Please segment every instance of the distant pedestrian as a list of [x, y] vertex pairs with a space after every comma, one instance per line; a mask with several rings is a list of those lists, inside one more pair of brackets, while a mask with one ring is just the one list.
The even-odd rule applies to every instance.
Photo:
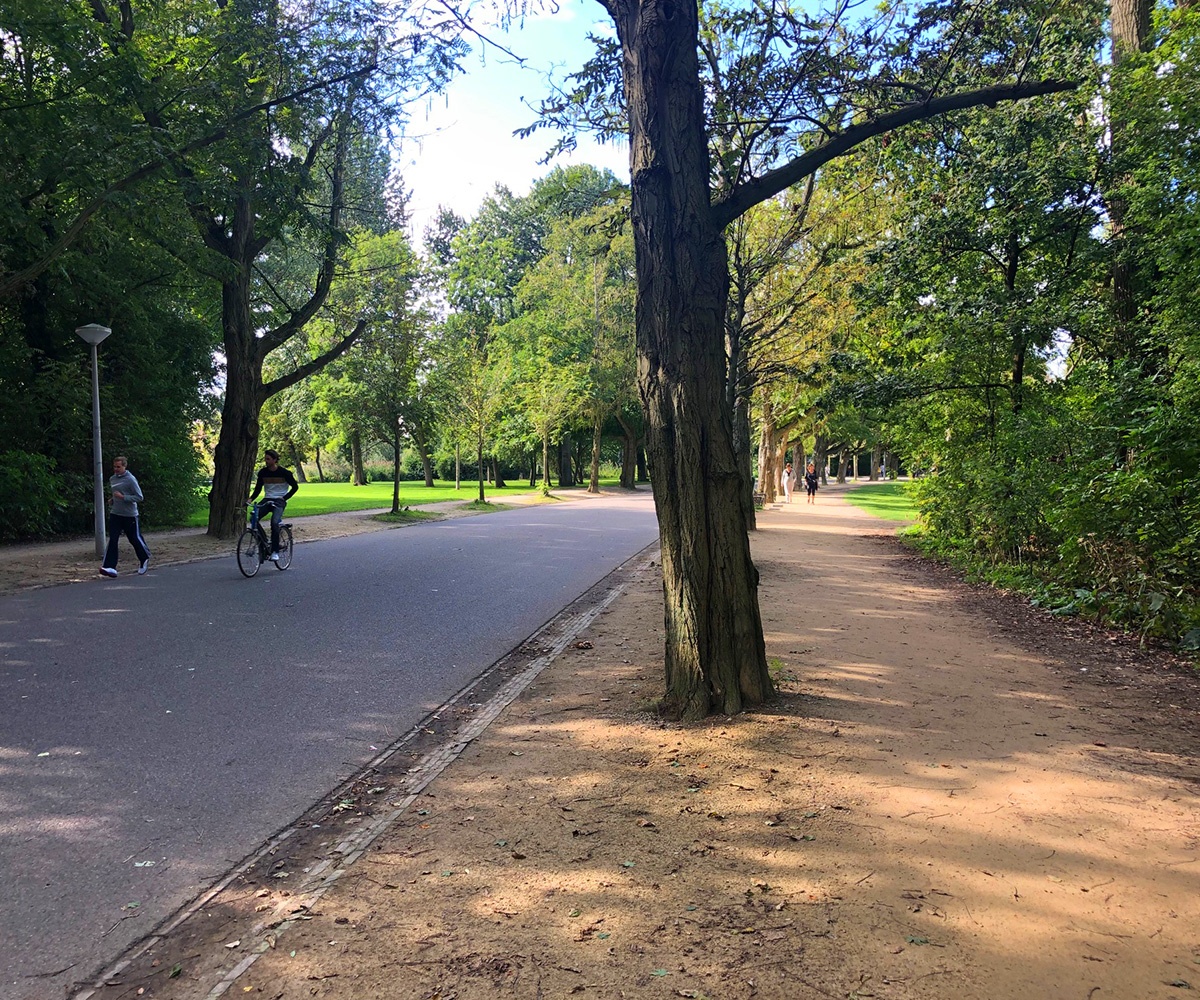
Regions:
[[819, 486], [819, 476], [813, 463], [809, 463], [806, 470], [804, 477], [808, 503], [815, 503], [815, 496]]
[[132, 544], [139, 561], [138, 575], [146, 573], [150, 558], [150, 553], [140, 532], [138, 502], [145, 500], [137, 479], [128, 469], [126, 456], [116, 456], [113, 461], [113, 473], [109, 481], [111, 500], [108, 524], [109, 540], [100, 573], [108, 577], [117, 578], [118, 549], [119, 537], [123, 532]]
[[786, 503], [790, 503], [794, 476], [793, 473], [793, 468], [791, 463], [786, 463], [783, 471], [781, 474], [781, 484], [784, 494]]

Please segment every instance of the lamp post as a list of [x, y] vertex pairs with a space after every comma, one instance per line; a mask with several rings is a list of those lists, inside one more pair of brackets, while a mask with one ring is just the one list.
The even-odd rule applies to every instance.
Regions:
[[106, 547], [106, 536], [103, 473], [103, 460], [101, 440], [98, 365], [98, 345], [112, 333], [111, 329], [97, 324], [89, 324], [76, 328], [75, 333], [91, 347], [93, 456], [96, 558], [103, 559]]

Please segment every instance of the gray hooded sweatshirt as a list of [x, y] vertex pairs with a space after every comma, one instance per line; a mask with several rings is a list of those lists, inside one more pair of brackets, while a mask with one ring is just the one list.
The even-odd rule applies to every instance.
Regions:
[[111, 498], [111, 513], [121, 516], [132, 517], [138, 517], [138, 509], [137, 502], [144, 499], [137, 480], [127, 468], [124, 473], [111, 475], [109, 480], [110, 490], [115, 490], [123, 493], [123, 498]]

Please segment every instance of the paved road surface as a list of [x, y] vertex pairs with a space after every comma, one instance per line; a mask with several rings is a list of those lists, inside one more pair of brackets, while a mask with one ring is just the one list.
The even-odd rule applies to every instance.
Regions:
[[285, 574], [265, 565], [255, 579], [242, 579], [232, 557], [0, 598], [0, 1000], [42, 1000], [89, 976], [384, 748], [570, 602], [658, 536], [649, 493], [626, 498], [591, 498], [297, 546], [294, 564]]

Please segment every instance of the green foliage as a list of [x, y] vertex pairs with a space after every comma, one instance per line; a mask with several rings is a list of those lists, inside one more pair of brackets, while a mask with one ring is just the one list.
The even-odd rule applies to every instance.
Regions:
[[0, 540], [9, 541], [43, 536], [51, 531], [55, 523], [56, 515], [65, 505], [63, 494], [63, 477], [55, 472], [51, 460], [45, 456], [10, 450], [0, 452]]

